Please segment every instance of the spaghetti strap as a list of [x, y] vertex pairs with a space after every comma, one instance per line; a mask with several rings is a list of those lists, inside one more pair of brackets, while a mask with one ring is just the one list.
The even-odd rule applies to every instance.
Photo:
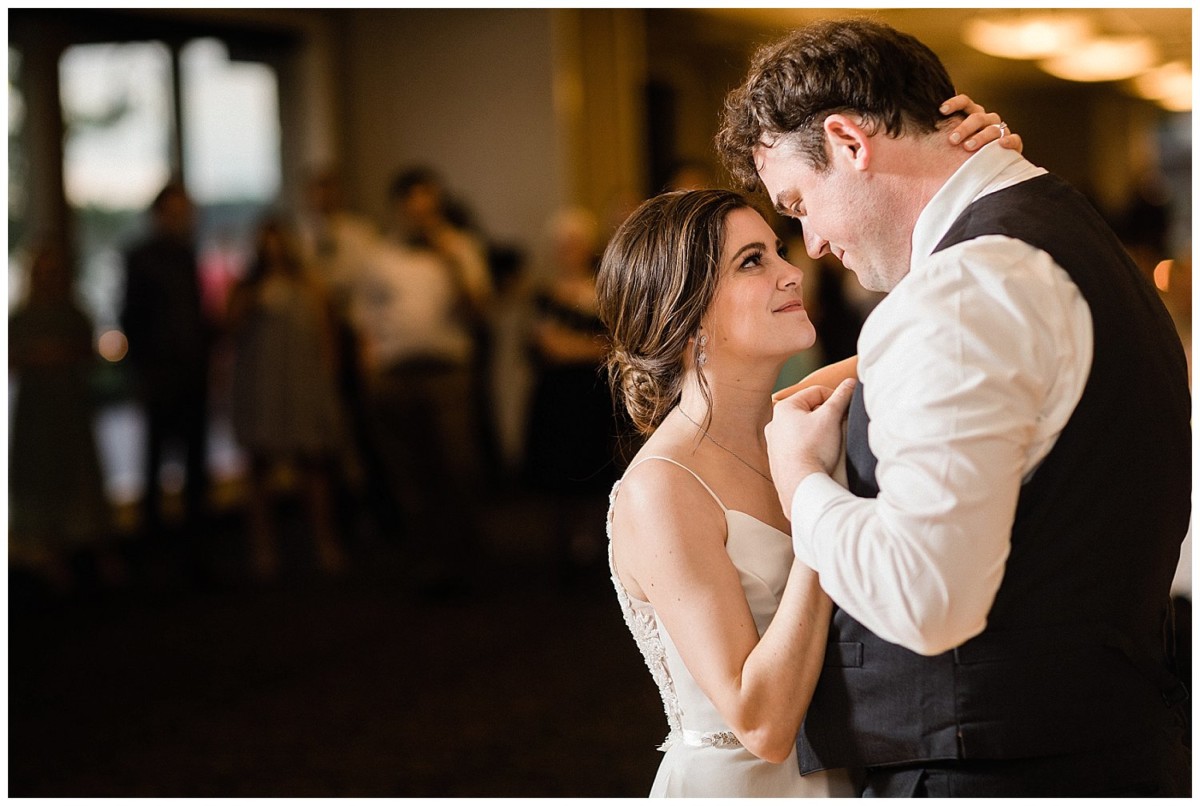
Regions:
[[644, 462], [653, 459], [657, 459], [671, 463], [685, 470], [693, 476], [708, 492], [724, 512], [729, 511], [721, 500], [706, 482], [690, 468], [683, 464], [677, 461], [664, 456], [650, 455], [642, 458], [629, 467], [626, 471], [626, 474]]

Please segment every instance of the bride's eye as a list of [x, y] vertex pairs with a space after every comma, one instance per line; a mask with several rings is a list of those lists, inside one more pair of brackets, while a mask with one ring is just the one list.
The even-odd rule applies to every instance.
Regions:
[[785, 260], [788, 258], [789, 250], [788, 245], [782, 242], [779, 242], [776, 247], [777, 255], [781, 258]]
[[739, 267], [741, 269], [749, 269], [761, 265], [763, 255], [762, 252], [756, 251], [747, 255]]

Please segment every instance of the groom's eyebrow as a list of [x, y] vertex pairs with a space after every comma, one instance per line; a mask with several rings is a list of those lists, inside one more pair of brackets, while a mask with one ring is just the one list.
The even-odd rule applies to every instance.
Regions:
[[[783, 189], [774, 199], [774, 210], [785, 217], [793, 217], [794, 208], [802, 201], [802, 196], [794, 190]], [[785, 197], [788, 199], [785, 203]]]

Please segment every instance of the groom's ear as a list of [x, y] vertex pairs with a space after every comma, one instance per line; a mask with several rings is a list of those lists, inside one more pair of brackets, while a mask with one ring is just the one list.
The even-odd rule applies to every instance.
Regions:
[[854, 170], [864, 171], [868, 169], [872, 154], [872, 144], [870, 136], [863, 129], [860, 121], [850, 116], [836, 113], [828, 116], [823, 125], [832, 160], [845, 159]]

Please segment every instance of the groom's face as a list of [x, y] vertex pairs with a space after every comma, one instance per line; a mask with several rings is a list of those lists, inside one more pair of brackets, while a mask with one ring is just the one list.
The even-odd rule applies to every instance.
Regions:
[[815, 260], [830, 253], [856, 275], [863, 288], [875, 291], [890, 291], [908, 269], [908, 255], [896, 255], [887, 237], [889, 218], [868, 173], [853, 164], [844, 151], [832, 149], [829, 165], [820, 169], [813, 167], [805, 156], [785, 138], [770, 145], [763, 142], [755, 152], [759, 178], [777, 211], [801, 222], [807, 253]]

